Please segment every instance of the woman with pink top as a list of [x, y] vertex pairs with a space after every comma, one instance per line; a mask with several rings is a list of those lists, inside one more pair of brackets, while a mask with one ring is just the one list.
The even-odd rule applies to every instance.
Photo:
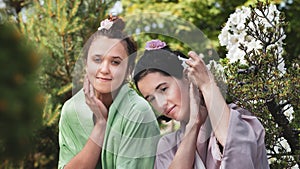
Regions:
[[[170, 168], [199, 168], [216, 169], [220, 168], [253, 169], [269, 169], [264, 142], [264, 129], [259, 120], [248, 111], [233, 104], [227, 104], [213, 78], [202, 59], [194, 52], [188, 52], [189, 60], [185, 55], [178, 51], [174, 51], [169, 48], [166, 43], [158, 40], [153, 40], [146, 43], [146, 49], [135, 67], [134, 76], [134, 80], [137, 88], [143, 96], [157, 111], [170, 118], [180, 122], [180, 129], [174, 132], [162, 136], [158, 144], [155, 164], [155, 168], [159, 169]], [[183, 65], [181, 60], [185, 60]]]

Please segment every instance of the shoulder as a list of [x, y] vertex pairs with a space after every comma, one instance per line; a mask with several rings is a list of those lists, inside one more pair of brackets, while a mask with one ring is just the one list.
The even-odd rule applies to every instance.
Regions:
[[254, 113], [252, 113], [246, 109], [240, 107], [234, 104], [230, 104], [229, 106], [231, 110], [230, 113], [230, 123], [235, 124], [234, 126], [239, 127], [243, 126], [249, 128], [247, 129], [251, 129], [257, 134], [255, 135], [259, 135], [263, 134], [264, 136], [264, 128], [263, 126], [257, 117], [252, 114]]
[[78, 116], [81, 116], [81, 114], [90, 114], [90, 110], [89, 109], [85, 103], [85, 99], [84, 95], [83, 90], [81, 90], [78, 92], [69, 99], [64, 103], [61, 110], [60, 121], [73, 121], [78, 119]]
[[138, 118], [149, 119], [147, 120], [151, 119], [151, 121], [155, 120], [156, 122], [156, 118], [153, 110], [149, 103], [142, 97], [133, 89], [128, 87], [128, 89], [125, 94], [125, 98], [123, 100], [122, 106], [125, 107], [121, 110], [126, 110], [127, 108], [127, 111], [122, 113], [125, 113], [133, 119]]
[[159, 140], [157, 148], [157, 153], [159, 154], [163, 154], [171, 151], [172, 153], [172, 150], [175, 150], [176, 153], [177, 148], [181, 141], [180, 136], [181, 131], [179, 130], [177, 130], [177, 131], [166, 134], [162, 136]]
[[75, 102], [78, 102], [79, 100], [84, 101], [86, 100], [79, 99], [83, 96], [80, 96], [84, 93], [83, 92], [81, 89], [80, 91], [75, 94], [75, 95], [70, 98], [64, 103], [62, 107], [61, 116], [67, 116], [74, 112], [75, 108], [75, 104], [79, 104]]
[[128, 93], [129, 99], [134, 107], [140, 109], [138, 110], [142, 110], [144, 109], [148, 110], [148, 109], [150, 106], [150, 104], [141, 96], [133, 89], [131, 88], [129, 88]]
[[244, 115], [253, 116], [253, 113], [249, 111], [248, 110], [241, 107], [233, 103], [229, 104], [228, 105], [230, 109], [238, 111], [241, 115]]

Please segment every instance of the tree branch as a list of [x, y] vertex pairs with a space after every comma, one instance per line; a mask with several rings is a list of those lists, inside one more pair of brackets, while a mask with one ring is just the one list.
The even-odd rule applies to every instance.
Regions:
[[282, 107], [278, 104], [276, 103], [274, 97], [266, 102], [268, 109], [271, 113], [275, 121], [278, 125], [280, 127], [283, 129], [283, 133], [282, 134], [283, 136], [287, 141], [291, 148], [292, 153], [295, 153], [300, 148], [299, 143], [300, 140], [299, 139], [297, 130], [293, 128], [289, 125], [289, 121], [287, 119], [284, 114], [281, 113], [281, 111]]

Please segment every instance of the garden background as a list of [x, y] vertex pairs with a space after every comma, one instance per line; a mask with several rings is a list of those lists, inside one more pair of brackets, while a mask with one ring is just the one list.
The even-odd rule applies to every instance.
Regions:
[[[259, 2], [251, 0], [238, 0], [234, 1], [224, 0], [134, 0], [130, 1], [80, 0], [0, 0], [0, 66], [1, 70], [0, 101], [0, 168], [33, 168], [48, 169], [57, 168], [58, 156], [58, 124], [61, 108], [64, 102], [72, 96], [72, 88], [73, 70], [85, 41], [99, 26], [100, 21], [107, 17], [109, 13], [114, 12], [125, 18], [129, 18], [144, 21], [136, 26], [137, 34], [146, 29], [154, 28], [153, 22], [143, 18], [144, 14], [153, 13], [154, 19], [156, 14], [162, 14], [171, 18], [167, 22], [156, 17], [157, 25], [170, 28], [176, 34], [192, 30], [186, 25], [176, 21], [171, 26], [169, 21], [178, 19], [194, 25], [202, 31], [208, 38], [210, 48], [216, 51], [221, 59], [220, 63], [227, 67], [225, 71], [227, 91], [226, 98], [228, 102], [233, 101], [250, 110], [257, 116], [264, 126], [266, 131], [266, 143], [270, 165], [270, 168], [300, 168], [300, 116], [299, 84], [300, 38], [300, 0], [276, 0], [268, 2], [275, 5], [283, 14], [278, 25], [283, 28], [285, 33], [283, 57], [285, 65], [285, 72], [281, 73], [275, 68], [279, 65], [272, 60], [276, 55], [273, 50], [260, 53], [254, 68], [252, 64], [244, 65], [238, 62], [232, 63], [226, 58], [227, 49], [220, 45], [218, 37], [227, 20], [234, 11], [242, 6], [261, 7]], [[174, 48], [187, 52], [188, 47], [172, 38], [155, 34], [145, 34], [136, 39], [140, 48], [148, 39], [159, 38], [169, 43]], [[262, 36], [275, 35], [274, 30], [270, 29], [271, 34]]]

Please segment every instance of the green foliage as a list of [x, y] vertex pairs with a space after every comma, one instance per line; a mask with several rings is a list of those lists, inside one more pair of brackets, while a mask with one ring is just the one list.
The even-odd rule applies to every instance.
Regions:
[[[74, 78], [73, 69], [79, 56], [84, 43], [87, 39], [98, 27], [100, 22], [107, 14], [114, 1], [83, 0], [44, 0], [42, 5], [39, 0], [5, 0], [7, 6], [5, 10], [0, 9], [0, 17], [17, 23], [21, 32], [29, 37], [36, 49], [32, 51], [43, 53], [40, 63], [41, 67], [38, 71], [38, 78], [34, 77], [36, 66], [23, 66], [27, 64], [37, 65], [38, 61], [34, 64], [30, 62], [30, 56], [23, 53], [19, 55], [12, 53], [14, 57], [0, 57], [3, 70], [0, 75], [10, 78], [11, 84], [3, 83], [1, 87], [0, 106], [1, 112], [0, 117], [1, 133], [9, 133], [9, 137], [1, 137], [0, 147], [1, 157], [5, 155], [5, 159], [0, 168], [57, 168], [58, 154], [58, 121], [62, 104], [72, 96], [72, 79]], [[229, 66], [226, 71], [228, 83], [228, 100], [236, 101], [253, 112], [259, 117], [266, 130], [266, 144], [270, 155], [278, 160], [272, 162], [271, 168], [287, 168], [297, 161], [299, 165], [299, 148], [292, 152], [287, 152], [282, 146], [275, 152], [275, 146], [284, 135], [285, 127], [278, 124], [266, 103], [271, 97], [280, 108], [286, 103], [292, 105], [294, 110], [294, 119], [288, 122], [288, 127], [299, 131], [300, 126], [299, 107], [299, 64], [299, 45], [297, 46], [300, 33], [298, 20], [299, 12], [299, 0], [294, 0], [283, 7], [286, 15], [286, 19], [289, 23], [286, 30], [287, 34], [285, 62], [287, 66], [286, 74], [282, 76], [274, 68], [272, 57], [270, 53], [254, 58], [255, 61], [259, 60], [259, 66], [257, 70], [246, 74], [236, 73], [241, 70], [246, 70], [252, 66], [242, 66], [238, 64], [229, 65], [227, 59], [222, 59], [222, 63]], [[225, 49], [219, 47], [217, 36], [230, 14], [239, 6], [246, 4], [254, 4], [255, 0], [240, 0], [236, 1], [220, 0], [159, 0], [143, 1], [139, 0], [129, 1], [123, 0], [124, 16], [132, 27], [127, 28], [135, 34], [138, 27], [141, 32], [150, 24], [150, 33], [136, 35], [139, 48], [143, 49], [145, 41], [155, 38], [159, 38], [167, 42], [172, 48], [184, 51], [184, 53], [191, 49], [199, 49], [208, 53], [212, 49], [217, 49], [220, 57], [225, 58]], [[159, 25], [164, 25], [167, 30], [177, 37], [186, 37], [190, 41], [194, 41], [194, 37], [187, 34], [195, 28], [200, 28], [211, 41], [199, 47], [194, 44], [179, 43], [177, 38], [155, 34]], [[18, 142], [4, 150], [3, 145], [13, 138], [23, 138], [25, 133], [32, 133], [24, 136], [27, 140], [33, 134], [36, 139], [21, 143], [28, 146], [24, 149], [17, 149], [24, 154], [31, 150], [21, 162], [9, 161], [9, 157], [14, 157], [16, 151], [12, 150], [9, 156], [3, 153], [13, 148], [25, 148]], [[1, 28], [1, 55], [6, 56], [5, 52], [11, 49], [23, 49], [21, 41], [15, 40], [21, 37], [12, 35], [4, 41]], [[34, 101], [38, 87], [45, 92], [43, 111], [38, 108], [39, 104]], [[16, 132], [8, 132], [6, 125], [13, 127]], [[32, 119], [40, 119], [42, 115], [43, 120], [32, 124]], [[3, 113], [3, 109], [12, 104], [17, 106], [9, 106], [10, 110]], [[169, 19], [160, 18], [160, 16], [169, 16]], [[3, 35], [8, 35], [10, 30], [6, 30]], [[271, 1], [280, 4], [281, 0]], [[286, 110], [280, 109], [280, 115]], [[9, 101], [2, 103], [2, 99]], [[200, 42], [197, 38], [194, 42]], [[38, 80], [38, 85], [34, 80]], [[34, 141], [34, 146], [30, 144]]]
[[38, 68], [39, 60], [39, 55], [30, 44], [26, 37], [21, 34], [14, 24], [8, 22], [0, 24], [0, 65], [2, 69], [0, 75], [1, 79], [0, 90], [1, 95], [0, 98], [0, 161], [5, 161], [10, 160], [15, 161], [19, 160], [31, 150], [35, 143], [35, 130], [41, 126], [42, 118], [40, 112], [42, 111], [43, 103], [43, 96], [38, 87], [36, 87], [37, 83], [37, 76], [36, 72]]
[[289, 51], [287, 56], [286, 57], [290, 62], [285, 63], [289, 66], [289, 65], [294, 62], [293, 59], [299, 59], [300, 57], [299, 52], [300, 54], [300, 46], [296, 43], [295, 42], [299, 41], [300, 37], [300, 23], [298, 19], [300, 16], [300, 0], [294, 0], [292, 1], [283, 1], [285, 2], [285, 6], [282, 7], [283, 12], [284, 11], [287, 23], [288, 22], [289, 23], [286, 30], [287, 32], [287, 36], [286, 43], [289, 45], [286, 45], [286, 50]]
[[[63, 103], [72, 96], [72, 88], [73, 70], [85, 42], [90, 35], [96, 31], [100, 21], [107, 15], [107, 10], [114, 1], [103, 1], [89, 0], [85, 1], [77, 0], [72, 0], [68, 1], [62, 0], [50, 1], [28, 0], [22, 1], [6, 1], [6, 13], [10, 14], [7, 19], [16, 21], [22, 34], [26, 34], [29, 38], [31, 44], [35, 46], [35, 51], [43, 54], [40, 62], [41, 66], [35, 79], [38, 82], [30, 87], [33, 89], [41, 88], [46, 93], [44, 101], [45, 105], [43, 109], [38, 111], [38, 115], [44, 119], [38, 123], [33, 123], [30, 125], [41, 124], [34, 133], [36, 142], [35, 146], [27, 147], [32, 150], [23, 158], [23, 162], [13, 163], [7, 160], [0, 168], [4, 167], [11, 168], [57, 168], [58, 156], [58, 121]], [[15, 59], [18, 64], [12, 64], [12, 60], [9, 62], [1, 62], [8, 66], [14, 65], [18, 66], [26, 64], [25, 60], [19, 60]], [[15, 79], [21, 81], [23, 77], [16, 73]], [[35, 97], [33, 96], [28, 89], [28, 96]], [[16, 107], [16, 112], [24, 107]], [[10, 151], [13, 156], [17, 151]], [[12, 149], [3, 150], [1, 148], [1, 152], [10, 150]], [[15, 47], [11, 44], [10, 48]], [[3, 117], [9, 122], [9, 119]], [[24, 154], [28, 152], [24, 150]], [[28, 103], [31, 100], [27, 99]], [[15, 102], [16, 105], [21, 105]], [[32, 119], [30, 116], [28, 119]]]

